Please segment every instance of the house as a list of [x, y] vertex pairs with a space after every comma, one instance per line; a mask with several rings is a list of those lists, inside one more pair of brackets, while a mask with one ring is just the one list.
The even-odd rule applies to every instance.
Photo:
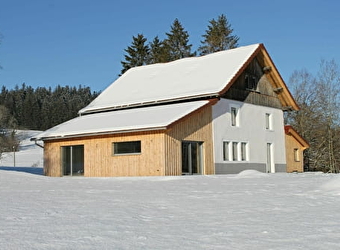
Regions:
[[218, 174], [237, 173], [245, 169], [254, 169], [264, 172], [286, 172], [285, 141], [283, 115], [284, 110], [298, 110], [297, 105], [271, 59], [263, 44], [255, 44], [198, 57], [185, 58], [173, 62], [136, 67], [129, 70], [102, 92], [92, 103], [80, 110], [78, 117], [50, 129], [31, 139], [44, 141], [44, 174], [50, 176], [78, 175], [91, 176], [154, 176], [196, 174]]
[[301, 137], [293, 127], [289, 125], [287, 125], [283, 128], [285, 129], [286, 151], [286, 157], [287, 171], [288, 173], [295, 172], [303, 172], [304, 170], [304, 162], [303, 151], [308, 148], [309, 148], [309, 144], [308, 143], [305, 139]]

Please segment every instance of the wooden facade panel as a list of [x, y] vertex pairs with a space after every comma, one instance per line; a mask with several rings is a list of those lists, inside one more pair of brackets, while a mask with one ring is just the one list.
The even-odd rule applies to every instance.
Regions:
[[[274, 87], [269, 79], [267, 74], [264, 73], [256, 56], [249, 66], [240, 75], [235, 82], [225, 94], [223, 97], [229, 99], [240, 101], [247, 103], [258, 105], [271, 107], [275, 108], [282, 109], [282, 105], [280, 100], [278, 96], [274, 91]], [[251, 89], [247, 85], [246, 80], [246, 76], [251, 77], [255, 77], [256, 82]]]
[[165, 143], [166, 170], [165, 175], [182, 175], [182, 140], [191, 141], [196, 141], [203, 142], [203, 174], [214, 174], [213, 151], [212, 126], [212, 106], [208, 106], [183, 119], [175, 124], [168, 130]]
[[[45, 159], [44, 170], [46, 175], [51, 176], [62, 176], [61, 147], [66, 146], [84, 145], [84, 176], [95, 177], [126, 176], [147, 176], [182, 175], [182, 141], [195, 141], [203, 143], [203, 174], [214, 174], [213, 152], [212, 129], [212, 107], [209, 105], [178, 121], [170, 126], [169, 130], [106, 135], [58, 140], [45, 141]], [[141, 141], [141, 154], [117, 155], [113, 155], [113, 142]]]
[[[286, 148], [286, 157], [287, 171], [288, 173], [295, 172], [303, 172], [304, 169], [303, 164], [303, 153], [304, 147], [302, 147], [300, 143], [299, 143], [293, 136], [285, 134]], [[295, 152], [295, 150], [296, 149], [299, 151]], [[298, 154], [297, 156], [294, 154]]]
[[[98, 177], [113, 176], [137, 176], [164, 175], [165, 171], [165, 160], [164, 153], [165, 149], [164, 142], [164, 133], [160, 132], [143, 132], [139, 133], [132, 133], [112, 135], [91, 137], [78, 138], [65, 140], [53, 141], [45, 141], [45, 156], [44, 171], [47, 176], [62, 176], [61, 155], [61, 147], [65, 146], [84, 145], [84, 176]], [[113, 142], [123, 142], [124, 141], [141, 141], [141, 154], [131, 155], [113, 155]]]
[[56, 146], [52, 143], [46, 142], [44, 144], [44, 175], [55, 177], [59, 177], [62, 176], [61, 168], [58, 166], [61, 166], [61, 164], [60, 149], [55, 147]]

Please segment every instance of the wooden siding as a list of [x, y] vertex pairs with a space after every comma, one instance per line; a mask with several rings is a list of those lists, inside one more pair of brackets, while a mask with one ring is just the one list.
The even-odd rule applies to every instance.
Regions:
[[257, 56], [257, 60], [262, 67], [266, 67], [270, 66], [271, 70], [270, 71], [266, 73], [267, 77], [274, 89], [277, 88], [282, 88], [282, 90], [278, 95], [281, 104], [285, 109], [290, 108], [293, 110], [299, 110], [299, 108], [296, 102], [288, 89], [281, 76], [269, 55], [264, 46], [260, 46], [262, 47], [262, 53], [258, 53]]
[[55, 143], [51, 143], [45, 140], [44, 145], [44, 175], [54, 177], [58, 177], [62, 176], [61, 161], [61, 150]]
[[[202, 150], [203, 174], [214, 174], [213, 151], [212, 126], [212, 101], [210, 104], [181, 119], [170, 126], [167, 130], [132, 133], [126, 133], [110, 135], [92, 136], [87, 137], [45, 141], [44, 160], [44, 173], [48, 176], [62, 176], [61, 151], [61, 147], [65, 146], [84, 145], [84, 176], [91, 177], [132, 176], [147, 176], [182, 175], [182, 140], [203, 142]], [[125, 141], [141, 141], [141, 153], [128, 155], [113, 155], [113, 143]]]
[[[303, 147], [296, 141], [294, 137], [289, 135], [285, 135], [286, 143], [286, 157], [287, 171], [288, 173], [295, 172], [303, 172]], [[299, 157], [299, 161], [297, 161], [295, 160], [295, 156], [294, 149], [296, 148], [298, 149]]]
[[[303, 151], [308, 148], [309, 148], [309, 144], [291, 127], [292, 126], [287, 125], [285, 127], [285, 134], [286, 154], [286, 158], [287, 172], [303, 172], [304, 170], [304, 162]], [[294, 150], [297, 149], [298, 151], [298, 159], [296, 159]]]
[[212, 127], [212, 107], [213, 106], [209, 105], [195, 112], [189, 116], [180, 120], [180, 121], [174, 124], [168, 131], [166, 135], [165, 142], [165, 156], [166, 168], [165, 175], [182, 175], [182, 140], [191, 141], [196, 141], [203, 142], [203, 174], [214, 174], [213, 150]]
[[[129, 133], [103, 136], [87, 137], [61, 140], [45, 141], [44, 158], [44, 173], [48, 176], [62, 176], [61, 161], [61, 146], [84, 145], [84, 176], [93, 177], [126, 176], [156, 176], [165, 174], [164, 137], [164, 132], [151, 132]], [[132, 141], [137, 140], [141, 140], [141, 154], [131, 155], [123, 155], [113, 156], [112, 147], [113, 142]]]
[[[256, 57], [254, 59], [244, 71], [240, 75], [235, 82], [223, 96], [225, 98], [240, 101], [257, 105], [266, 106], [275, 108], [282, 109], [282, 106], [277, 94], [274, 92], [274, 88], [268, 78], [267, 74], [264, 73]], [[251, 76], [255, 76], [258, 80], [256, 84], [254, 89], [248, 89], [245, 81], [246, 75]]]

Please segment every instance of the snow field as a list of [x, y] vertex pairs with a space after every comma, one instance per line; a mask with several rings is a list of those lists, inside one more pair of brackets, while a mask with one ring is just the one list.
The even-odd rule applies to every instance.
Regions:
[[42, 151], [35, 146], [22, 148], [18, 155], [19, 168], [14, 168], [6, 163], [6, 157], [1, 161], [0, 174], [0, 249], [166, 249], [319, 249], [340, 249], [340, 179], [339, 175], [316, 173], [288, 174], [281, 173], [267, 174], [249, 170], [236, 175], [160, 177], [100, 178], [71, 177], [53, 178], [42, 176], [41, 165], [30, 165], [42, 159]]

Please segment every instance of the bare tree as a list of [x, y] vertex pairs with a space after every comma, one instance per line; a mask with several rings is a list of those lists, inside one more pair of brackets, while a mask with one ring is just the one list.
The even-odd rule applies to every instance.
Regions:
[[1, 157], [3, 152], [9, 152], [7, 151], [17, 150], [20, 142], [17, 137], [16, 134], [16, 128], [15, 130], [16, 123], [14, 119], [10, 114], [8, 110], [5, 106], [1, 105], [0, 106], [0, 159]]
[[319, 73], [316, 77], [305, 70], [295, 71], [290, 78], [290, 82], [294, 97], [302, 110], [296, 112], [292, 112], [286, 115], [286, 122], [294, 126], [298, 131], [310, 144], [310, 148], [304, 152], [305, 161], [309, 166], [309, 170], [319, 170], [339, 173], [340, 151], [339, 135], [340, 127], [339, 116], [340, 108], [339, 104], [340, 96], [340, 80], [338, 67], [334, 60], [330, 61], [321, 61]]
[[339, 86], [340, 82], [338, 66], [334, 60], [330, 61], [325, 61], [323, 60], [320, 65], [320, 70], [317, 79], [317, 98], [316, 98], [319, 110], [320, 118], [322, 118], [324, 123], [323, 144], [326, 149], [323, 157], [325, 162], [328, 166], [330, 171], [338, 173], [339, 171], [339, 167], [336, 162], [336, 154], [334, 146], [334, 139], [336, 135], [335, 131], [336, 131], [340, 124], [339, 119], [340, 90]]

